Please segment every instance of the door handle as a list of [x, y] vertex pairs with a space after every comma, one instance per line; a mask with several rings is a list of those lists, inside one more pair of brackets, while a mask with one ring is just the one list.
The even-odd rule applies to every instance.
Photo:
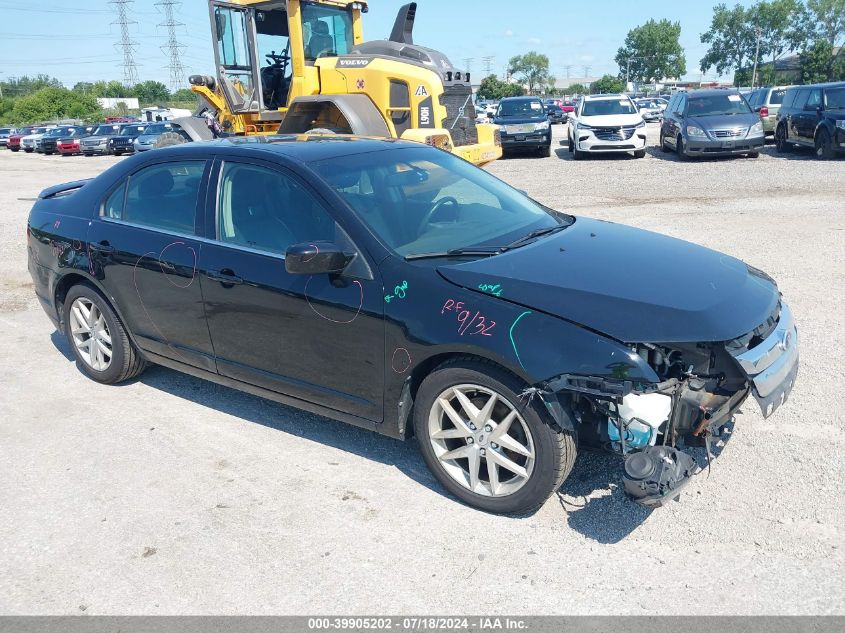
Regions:
[[207, 271], [206, 276], [210, 279], [219, 282], [224, 285], [234, 285], [243, 283], [243, 279], [235, 274], [229, 269], [225, 269], [221, 271]]
[[89, 248], [94, 251], [104, 254], [111, 254], [115, 252], [115, 247], [111, 246], [108, 241], [104, 240], [98, 243], [93, 243], [89, 244]]

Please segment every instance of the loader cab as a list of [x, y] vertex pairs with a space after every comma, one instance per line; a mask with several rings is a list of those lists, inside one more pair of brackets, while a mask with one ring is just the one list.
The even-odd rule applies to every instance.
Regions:
[[360, 14], [362, 5], [358, 3], [345, 3], [329, 0], [302, 2], [298, 0], [238, 0], [223, 2], [214, 0], [210, 3], [212, 28], [215, 41], [215, 56], [219, 85], [232, 113], [259, 113], [283, 110], [295, 96], [319, 93], [319, 78], [314, 63], [318, 58], [347, 54], [360, 38], [354, 31], [360, 32]]

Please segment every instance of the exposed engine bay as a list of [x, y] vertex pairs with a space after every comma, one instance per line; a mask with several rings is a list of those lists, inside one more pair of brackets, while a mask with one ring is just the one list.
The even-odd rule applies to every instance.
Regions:
[[741, 404], [752, 393], [759, 403], [764, 416], [770, 415], [789, 396], [798, 368], [797, 333], [789, 308], [780, 306], [771, 317], [752, 332], [732, 341], [713, 343], [634, 344], [630, 346], [631, 357], [638, 356], [653, 369], [660, 381], [653, 383], [626, 380], [627, 365], [620, 363], [612, 369], [616, 377], [611, 379], [564, 374], [545, 382], [538, 390], [544, 394], [552, 393], [567, 400], [581, 447], [604, 449], [624, 457], [623, 479], [626, 492], [637, 502], [647, 506], [659, 506], [668, 500], [677, 499], [681, 489], [700, 468], [684, 448], [704, 447], [709, 465], [713, 442], [719, 438]]

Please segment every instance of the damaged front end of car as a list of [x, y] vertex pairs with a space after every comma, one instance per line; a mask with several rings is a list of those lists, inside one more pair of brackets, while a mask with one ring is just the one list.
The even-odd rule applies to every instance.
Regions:
[[540, 395], [549, 411], [564, 428], [573, 417], [580, 445], [612, 451], [624, 458], [622, 477], [626, 493], [642, 506], [657, 507], [679, 497], [681, 490], [701, 468], [686, 449], [704, 447], [709, 465], [714, 442], [718, 442], [739, 407], [750, 394], [757, 400], [765, 417], [771, 415], [790, 395], [798, 370], [798, 340], [796, 327], [789, 307], [779, 302], [773, 313], [753, 331], [730, 341], [671, 344], [640, 343], [629, 345], [631, 360], [641, 359], [653, 369], [659, 380], [652, 383], [626, 379], [627, 364], [621, 362], [613, 370], [614, 378], [561, 374], [533, 386], [528, 395]]

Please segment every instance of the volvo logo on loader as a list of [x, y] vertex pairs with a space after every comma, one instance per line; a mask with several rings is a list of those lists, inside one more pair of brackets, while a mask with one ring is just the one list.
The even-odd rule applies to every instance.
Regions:
[[337, 62], [337, 67], [349, 67], [360, 68], [365, 67], [371, 62], [371, 58], [362, 58], [364, 59], [356, 58], [355, 59], [349, 58], [339, 58]]

